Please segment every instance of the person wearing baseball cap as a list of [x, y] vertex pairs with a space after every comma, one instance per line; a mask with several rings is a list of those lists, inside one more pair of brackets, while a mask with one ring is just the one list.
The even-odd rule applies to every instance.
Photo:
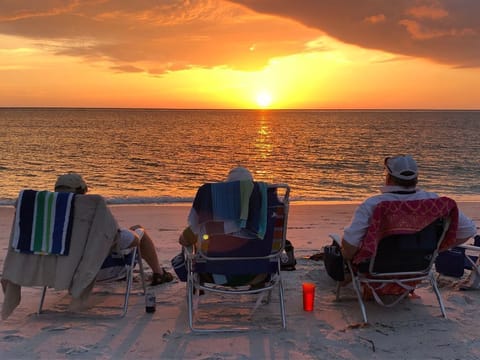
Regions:
[[398, 185], [407, 187], [416, 185], [417, 181], [418, 173], [418, 168], [416, 163], [414, 159], [409, 155], [402, 156], [386, 157], [384, 161], [384, 165], [385, 169], [392, 178], [394, 182]]
[[[173, 279], [173, 275], [160, 266], [160, 265], [153, 241], [144, 229], [139, 225], [135, 225], [129, 228], [119, 228], [118, 230], [120, 235], [118, 239], [118, 244], [121, 249], [126, 249], [135, 246], [139, 243], [141, 256], [147, 263], [153, 271], [152, 279], [150, 285], [153, 286], [172, 281]], [[54, 189], [57, 192], [70, 192], [82, 195], [88, 193], [88, 187], [82, 176], [74, 172], [70, 172], [57, 177]], [[139, 228], [141, 232], [136, 231]]]
[[[439, 197], [436, 193], [425, 191], [417, 187], [419, 175], [419, 170], [416, 162], [411, 155], [398, 155], [385, 158], [383, 163], [385, 172], [385, 184], [381, 189], [381, 193], [368, 198], [361, 203], [355, 211], [354, 215], [351, 222], [344, 230], [342, 241], [342, 253], [345, 259], [352, 259], [359, 248], [369, 226], [371, 216], [376, 205], [383, 201], [400, 201], [429, 199]], [[457, 244], [464, 242], [476, 234], [476, 226], [474, 222], [463, 213], [459, 211], [457, 234]]]
[[74, 172], [70, 172], [65, 174], [59, 175], [55, 184], [55, 192], [72, 192], [78, 194], [86, 194], [88, 190], [88, 187], [82, 176]]

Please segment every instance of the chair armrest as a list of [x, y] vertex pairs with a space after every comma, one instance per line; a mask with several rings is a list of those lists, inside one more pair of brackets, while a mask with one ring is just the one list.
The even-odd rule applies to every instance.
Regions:
[[457, 245], [457, 247], [463, 248], [467, 250], [475, 251], [479, 251], [480, 253], [480, 247], [472, 245], [466, 244], [459, 244], [461, 245]]

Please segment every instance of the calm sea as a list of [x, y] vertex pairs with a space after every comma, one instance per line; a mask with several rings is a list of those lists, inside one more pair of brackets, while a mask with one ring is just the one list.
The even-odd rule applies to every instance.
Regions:
[[267, 111], [100, 109], [5, 109], [0, 109], [0, 204], [12, 204], [21, 188], [52, 189], [57, 175], [69, 171], [82, 173], [92, 192], [103, 195], [112, 203], [147, 203], [190, 202], [198, 186], [205, 182], [223, 180], [230, 167], [241, 165], [250, 168], [257, 180], [287, 183], [292, 187], [292, 201], [356, 201], [377, 192], [383, 180], [383, 158], [392, 154], [409, 153], [416, 158], [420, 168], [420, 184], [422, 188], [463, 200], [480, 200], [480, 111]]

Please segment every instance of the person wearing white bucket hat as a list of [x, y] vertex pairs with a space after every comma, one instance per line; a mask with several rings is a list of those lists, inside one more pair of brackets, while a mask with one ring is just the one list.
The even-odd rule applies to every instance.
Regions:
[[[368, 228], [373, 211], [376, 205], [383, 201], [398, 201], [417, 200], [435, 198], [439, 197], [436, 193], [424, 191], [417, 187], [419, 169], [416, 162], [411, 155], [398, 155], [384, 158], [385, 179], [385, 183], [381, 190], [381, 194], [375, 195], [364, 200], [356, 209], [351, 222], [344, 230], [342, 241], [342, 254], [345, 259], [352, 259], [359, 248], [361, 242], [365, 235]], [[457, 234], [457, 244], [463, 243], [476, 234], [476, 226], [474, 222], [459, 210]]]

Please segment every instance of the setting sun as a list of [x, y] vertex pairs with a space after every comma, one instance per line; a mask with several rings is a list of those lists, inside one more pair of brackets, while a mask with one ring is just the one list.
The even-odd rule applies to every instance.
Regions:
[[258, 93], [256, 97], [256, 101], [259, 107], [265, 108], [270, 106], [272, 102], [272, 98], [271, 94], [265, 91], [261, 91], [263, 92]]

